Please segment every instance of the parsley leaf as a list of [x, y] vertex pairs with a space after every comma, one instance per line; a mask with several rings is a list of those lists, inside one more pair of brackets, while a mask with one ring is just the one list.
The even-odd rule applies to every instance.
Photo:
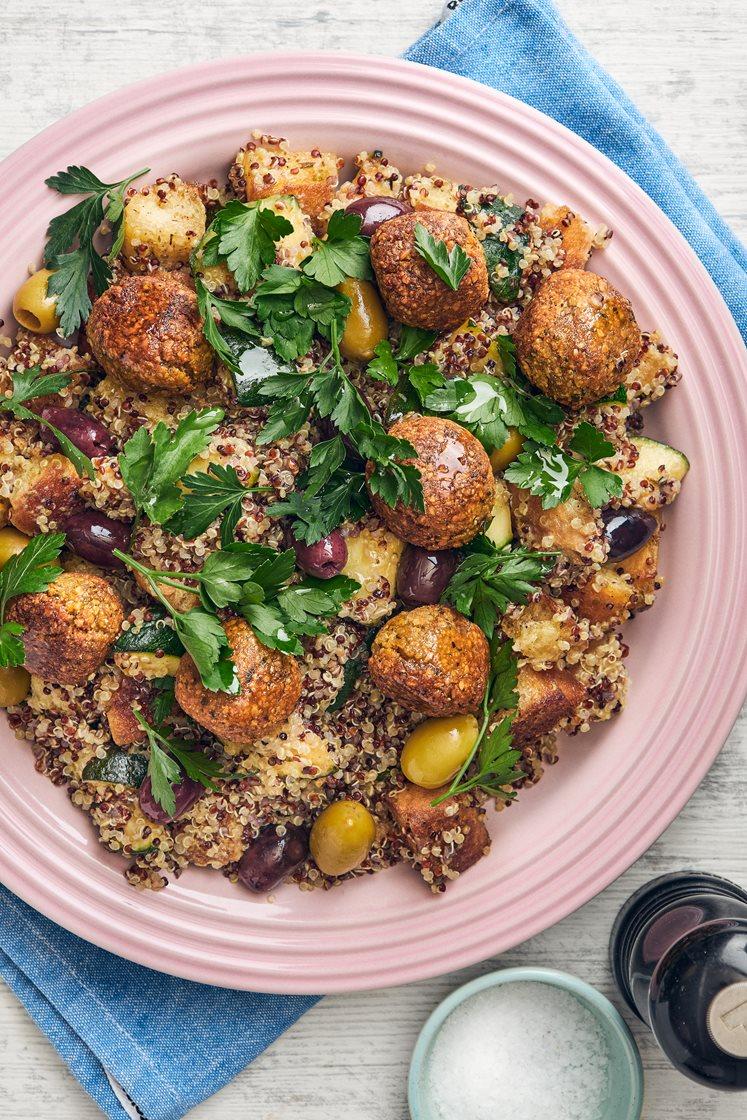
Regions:
[[293, 227], [287, 218], [275, 213], [266, 200], [260, 200], [249, 203], [231, 200], [214, 217], [203, 240], [203, 260], [205, 264], [216, 263], [220, 259], [224, 260], [234, 277], [240, 291], [246, 292], [256, 285], [264, 268], [275, 261], [275, 242], [293, 232]]
[[232, 466], [211, 464], [207, 472], [198, 472], [186, 475], [182, 484], [184, 493], [182, 506], [168, 521], [165, 527], [170, 532], [191, 540], [202, 534], [219, 516], [223, 515], [221, 525], [221, 541], [224, 547], [232, 541], [236, 525], [241, 515], [243, 498], [248, 494], [267, 491], [268, 487], [245, 486]]
[[171, 715], [175, 702], [175, 679], [172, 675], [154, 679], [153, 684], [157, 693], [150, 705], [155, 723], [160, 725]]
[[292, 533], [295, 540], [312, 544], [327, 536], [345, 521], [358, 521], [370, 507], [363, 473], [341, 469], [334, 472], [327, 483], [310, 498], [307, 491], [294, 490], [281, 502], [275, 503], [267, 508], [266, 512], [269, 517], [289, 516], [293, 518]]
[[371, 272], [368, 241], [359, 234], [363, 219], [358, 215], [339, 210], [333, 213], [328, 224], [326, 240], [315, 238], [313, 243], [314, 251], [302, 264], [302, 269], [305, 274], [329, 288], [334, 288], [348, 277], [371, 279]]
[[498, 619], [505, 611], [509, 603], [524, 604], [555, 564], [556, 553], [532, 551], [522, 546], [498, 549], [483, 535], [471, 542], [440, 599], [453, 605], [459, 612], [472, 619], [490, 639], [495, 629]]
[[620, 476], [594, 464], [595, 460], [608, 457], [615, 449], [595, 427], [585, 421], [576, 426], [567, 446], [576, 456], [559, 447], [541, 447], [532, 442], [528, 443], [514, 462], [509, 465], [504, 474], [507, 480], [541, 498], [543, 509], [551, 508], [568, 499], [578, 478], [590, 504], [594, 509], [604, 505], [612, 498], [621, 496], [623, 487]]
[[[205, 338], [223, 363], [236, 375], [242, 374], [242, 358], [245, 351], [263, 350], [256, 342], [261, 336], [254, 313], [249, 304], [243, 301], [222, 299], [214, 295], [199, 277], [194, 277], [195, 287], [199, 312], [202, 320]], [[228, 329], [220, 330], [219, 323]]]
[[62, 452], [73, 464], [79, 476], [87, 475], [91, 480], [96, 476], [91, 460], [72, 443], [69, 438], [50, 422], [25, 406], [24, 402], [49, 394], [57, 393], [71, 382], [68, 374], [45, 374], [37, 365], [26, 370], [13, 372], [12, 376], [13, 388], [11, 397], [0, 397], [0, 411], [8, 411], [20, 420], [35, 421], [53, 433]]
[[[482, 703], [482, 718], [475, 743], [470, 754], [451, 783], [448, 790], [433, 801], [433, 805], [460, 794], [478, 788], [492, 796], [508, 801], [515, 797], [515, 793], [504, 788], [526, 776], [514, 767], [521, 757], [522, 752], [512, 748], [511, 729], [518, 703], [517, 681], [519, 669], [509, 641], [504, 640], [499, 631], [495, 633], [490, 644], [490, 671]], [[508, 713], [490, 729], [490, 724], [498, 710], [504, 710]], [[471, 776], [466, 776], [473, 762], [477, 763]]]
[[456, 243], [450, 251], [445, 242], [434, 238], [419, 221], [414, 228], [415, 249], [434, 272], [451, 290], [456, 291], [471, 265], [471, 259], [461, 246]]
[[138, 512], [145, 514], [152, 523], [163, 524], [181, 508], [185, 494], [177, 484], [183, 479], [191, 461], [209, 446], [211, 432], [215, 431], [224, 417], [223, 410], [214, 407], [189, 413], [172, 432], [161, 420], [151, 431], [142, 426], [127, 443], [118, 458], [122, 476], [132, 496]]
[[88, 196], [64, 213], [53, 218], [48, 225], [44, 262], [54, 272], [47, 283], [48, 294], [57, 296], [56, 309], [64, 335], [72, 334], [87, 317], [91, 307], [87, 280], [91, 272], [95, 294], [101, 294], [112, 278], [108, 261], [99, 255], [94, 245], [94, 236], [105, 218], [110, 222], [114, 236], [109, 260], [116, 256], [122, 245], [124, 193], [130, 184], [149, 170], [145, 168], [117, 183], [105, 183], [86, 167], [70, 166], [45, 180], [47, 186], [63, 195], [84, 194]]
[[44, 591], [62, 572], [57, 560], [65, 541], [65, 533], [38, 534], [18, 553], [10, 558], [0, 571], [0, 668], [23, 665], [25, 657], [24, 648], [19, 636], [24, 632], [24, 627], [17, 622], [5, 622], [5, 612], [8, 602], [17, 596]]
[[174, 788], [184, 780], [184, 776], [199, 783], [209, 790], [218, 788], [213, 779], [223, 776], [221, 764], [200, 750], [193, 749], [191, 745], [170, 735], [163, 727], [151, 725], [139, 711], [134, 711], [135, 717], [146, 734], [150, 750], [148, 769], [154, 799], [170, 817], [176, 812], [176, 804]]

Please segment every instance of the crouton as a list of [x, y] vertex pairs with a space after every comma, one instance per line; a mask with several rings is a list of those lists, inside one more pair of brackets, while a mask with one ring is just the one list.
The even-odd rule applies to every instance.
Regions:
[[548, 204], [543, 207], [539, 215], [539, 224], [546, 233], [559, 235], [560, 241], [564, 256], [560, 268], [584, 269], [595, 245], [595, 231], [581, 216], [575, 213], [566, 205], [558, 206]]
[[25, 460], [23, 471], [16, 474], [10, 500], [10, 519], [13, 525], [22, 532], [33, 537], [38, 531], [48, 532], [61, 525], [82, 504], [80, 499], [81, 479], [71, 461], [62, 454], [51, 454], [35, 461]]
[[634, 410], [639, 410], [663, 396], [667, 389], [678, 383], [681, 377], [678, 368], [678, 356], [663, 340], [658, 331], [642, 333], [643, 344], [640, 352], [626, 376], [625, 383], [631, 406]]
[[133, 192], [126, 198], [123, 215], [124, 237], [121, 253], [124, 265], [131, 272], [146, 272], [158, 268], [172, 270], [189, 264], [190, 255], [205, 233], [206, 221], [205, 207], [197, 187], [174, 174]]
[[239, 810], [221, 790], [205, 794], [184, 817], [178, 820], [174, 837], [175, 851], [191, 863], [203, 867], [221, 868], [240, 859], [246, 845], [243, 825], [239, 817]]
[[512, 641], [514, 651], [527, 660], [532, 667], [540, 670], [585, 646], [588, 639], [588, 624], [581, 623], [569, 605], [543, 591], [527, 604], [510, 608], [504, 616], [501, 624], [503, 631]]
[[407, 177], [405, 180], [403, 196], [414, 210], [436, 210], [445, 212], [456, 213], [460, 197], [458, 184], [448, 179], [438, 175], [418, 173]]
[[314, 219], [332, 199], [338, 184], [338, 172], [344, 161], [329, 152], [323, 152], [316, 148], [306, 151], [290, 151], [285, 139], [257, 133], [239, 152], [228, 176], [237, 194], [244, 194], [248, 201], [282, 195], [291, 195], [297, 198], [303, 211]]
[[364, 150], [353, 157], [356, 173], [350, 181], [341, 184], [335, 195], [335, 201], [346, 205], [350, 202], [363, 197], [402, 197], [403, 177], [398, 168], [391, 164], [381, 151], [376, 150], [370, 153]]
[[606, 559], [608, 549], [601, 520], [588, 502], [581, 488], [577, 484], [568, 500], [550, 509], [542, 509], [541, 499], [509, 483], [508, 488], [515, 528], [523, 543], [538, 549], [559, 550], [576, 560], [602, 562]]
[[387, 795], [387, 803], [398, 830], [402, 835], [409, 852], [409, 859], [434, 888], [443, 890], [446, 879], [454, 878], [472, 866], [490, 850], [490, 838], [484, 823], [484, 810], [472, 805], [463, 797], [451, 798], [436, 806], [431, 802], [443, 793], [444, 789], [429, 790], [407, 783], [403, 789]]
[[135, 716], [135, 711], [139, 711], [148, 722], [152, 722], [152, 713], [150, 705], [152, 690], [147, 684], [126, 676], [121, 679], [106, 709], [106, 717], [112, 739], [119, 746], [130, 746], [144, 742], [147, 735]]
[[585, 696], [585, 689], [570, 671], [554, 669], [539, 672], [526, 665], [519, 669], [517, 687], [519, 698], [518, 710], [512, 726], [512, 740], [515, 747], [519, 748], [554, 730], [562, 721], [570, 718]]

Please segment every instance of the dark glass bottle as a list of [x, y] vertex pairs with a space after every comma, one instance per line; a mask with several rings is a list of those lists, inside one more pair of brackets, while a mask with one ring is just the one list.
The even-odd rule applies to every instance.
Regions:
[[663, 1051], [675, 1067], [694, 1080], [709, 1087], [724, 1090], [747, 1090], [747, 891], [718, 876], [694, 872], [678, 872], [651, 881], [634, 894], [623, 907], [614, 924], [610, 946], [612, 968], [619, 988], [630, 1009], [650, 1027]]

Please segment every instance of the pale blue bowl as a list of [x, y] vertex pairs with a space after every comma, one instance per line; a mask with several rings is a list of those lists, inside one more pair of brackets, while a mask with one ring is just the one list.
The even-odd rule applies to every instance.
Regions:
[[640, 1120], [643, 1098], [643, 1072], [640, 1056], [632, 1035], [621, 1016], [607, 998], [588, 984], [569, 974], [542, 968], [517, 967], [493, 972], [480, 977], [455, 990], [434, 1010], [422, 1029], [413, 1052], [408, 1081], [408, 1102], [412, 1120], [437, 1120], [429, 1097], [427, 1071], [433, 1044], [443, 1024], [452, 1011], [467, 999], [492, 986], [520, 981], [540, 982], [569, 992], [593, 1013], [606, 1038], [610, 1055], [610, 1096], [608, 1105], [598, 1120]]

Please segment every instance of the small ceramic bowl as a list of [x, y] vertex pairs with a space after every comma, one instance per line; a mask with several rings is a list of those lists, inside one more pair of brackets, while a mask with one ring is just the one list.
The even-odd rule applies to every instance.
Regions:
[[477, 978], [454, 991], [435, 1009], [421, 1030], [411, 1060], [408, 1085], [408, 1101], [412, 1120], [437, 1120], [428, 1089], [428, 1065], [435, 1040], [446, 1019], [464, 1001], [493, 986], [518, 982], [537, 982], [556, 987], [570, 993], [593, 1014], [606, 1039], [610, 1055], [610, 1085], [609, 1104], [599, 1120], [640, 1120], [643, 1096], [643, 1074], [640, 1056], [632, 1035], [621, 1016], [608, 999], [591, 986], [571, 975], [553, 970], [541, 968], [518, 967], [493, 972]]

